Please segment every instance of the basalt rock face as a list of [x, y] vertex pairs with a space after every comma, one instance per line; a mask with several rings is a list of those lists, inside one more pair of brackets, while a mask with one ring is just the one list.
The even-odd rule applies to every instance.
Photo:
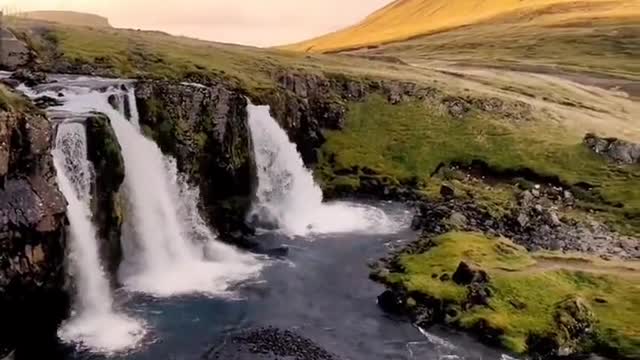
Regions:
[[239, 231], [244, 230], [244, 217], [250, 205], [254, 180], [254, 167], [246, 109], [247, 101], [242, 94], [221, 84], [202, 85], [161, 81], [141, 81], [136, 84], [136, 94], [141, 126], [144, 133], [154, 139], [165, 154], [170, 154], [176, 158], [179, 170], [187, 175], [191, 182], [199, 188], [202, 200], [202, 206], [215, 228], [229, 241], [232, 233], [236, 238]]
[[124, 160], [121, 153], [121, 148], [108, 118], [100, 114], [96, 114], [85, 121], [87, 136], [87, 145], [88, 159], [92, 162], [95, 175], [91, 207], [94, 215], [94, 222], [97, 226], [98, 236], [101, 240], [100, 244], [101, 258], [105, 261], [108, 273], [112, 275], [116, 274], [122, 255], [122, 250], [120, 240], [124, 213], [124, 201], [120, 192], [121, 186], [124, 180], [125, 174]]
[[21, 342], [32, 342], [34, 338], [47, 338], [49, 334], [54, 334], [59, 322], [66, 316], [69, 300], [64, 291], [65, 213], [66, 203], [56, 184], [56, 175], [50, 151], [51, 137], [50, 123], [40, 112], [20, 98], [21, 105], [11, 104], [16, 99], [10, 99], [0, 112], [0, 320], [0, 357], [14, 348], [28, 349], [33, 347]]

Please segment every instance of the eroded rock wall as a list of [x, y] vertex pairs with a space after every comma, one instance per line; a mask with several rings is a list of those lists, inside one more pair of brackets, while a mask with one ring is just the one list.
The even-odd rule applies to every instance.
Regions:
[[164, 153], [175, 157], [180, 171], [187, 174], [193, 185], [199, 188], [202, 200], [202, 209], [217, 230], [225, 237], [232, 236], [237, 237], [239, 231], [243, 230], [244, 216], [250, 205], [254, 175], [253, 157], [246, 111], [247, 101], [241, 93], [221, 84], [204, 85], [161, 81], [139, 81], [136, 86], [136, 94], [141, 126], [145, 134], [156, 141]]
[[0, 320], [0, 355], [37, 337], [46, 337], [55, 333], [58, 324], [66, 315], [68, 308], [68, 298], [64, 290], [64, 281], [66, 203], [56, 184], [56, 175], [50, 150], [51, 138], [51, 126], [46, 117], [32, 107], [25, 104], [27, 100], [19, 100], [20, 105], [12, 104], [16, 96], [3, 89], [5, 103], [0, 112]]

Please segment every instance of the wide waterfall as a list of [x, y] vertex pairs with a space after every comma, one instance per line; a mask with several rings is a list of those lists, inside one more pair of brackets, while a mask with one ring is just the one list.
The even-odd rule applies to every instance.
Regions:
[[86, 132], [83, 123], [63, 123], [58, 126], [55, 148], [53, 152], [54, 162], [57, 172], [59, 186], [68, 202], [67, 213], [70, 225], [69, 269], [75, 282], [76, 293], [72, 318], [64, 323], [59, 332], [60, 339], [72, 343], [97, 351], [110, 353], [125, 350], [135, 346], [144, 334], [144, 328], [136, 321], [114, 311], [109, 284], [101, 265], [95, 229], [91, 221], [90, 203], [91, 168], [87, 158]]
[[[201, 293], [215, 295], [226, 294], [230, 285], [257, 274], [261, 268], [261, 264], [254, 256], [242, 253], [228, 245], [220, 243], [201, 217], [197, 207], [199, 195], [178, 172], [174, 160], [164, 155], [155, 143], [141, 134], [138, 122], [138, 114], [133, 87], [124, 90], [119, 86], [115, 85], [101, 91], [84, 88], [66, 88], [65, 93], [66, 103], [57, 109], [79, 114], [98, 112], [105, 114], [110, 120], [121, 147], [125, 165], [125, 181], [123, 187], [128, 204], [122, 240], [124, 257], [119, 272], [119, 278], [127, 290], [143, 292], [158, 296], [167, 296], [191, 293]], [[119, 96], [119, 110], [113, 109], [108, 100], [111, 95]], [[124, 104], [127, 100], [129, 107], [127, 117]]]
[[264, 223], [277, 226], [283, 232], [291, 236], [302, 236], [309, 234], [360, 232], [369, 232], [382, 233], [395, 231], [396, 223], [387, 218], [383, 211], [366, 205], [342, 202], [323, 203], [323, 193], [314, 180], [311, 171], [306, 168], [296, 146], [291, 142], [286, 133], [270, 115], [269, 107], [248, 105], [249, 121], [254, 148], [258, 179], [256, 198], [250, 217]]

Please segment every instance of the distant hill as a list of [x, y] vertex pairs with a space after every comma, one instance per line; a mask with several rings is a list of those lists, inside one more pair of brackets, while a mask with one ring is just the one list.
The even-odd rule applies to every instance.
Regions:
[[330, 52], [362, 48], [395, 42], [475, 24], [491, 22], [545, 25], [556, 25], [568, 22], [608, 18], [640, 17], [640, 1], [635, 0], [474, 0], [397, 0], [372, 14], [360, 23], [342, 30], [310, 40], [283, 47], [290, 50], [310, 52]]
[[49, 21], [63, 24], [83, 26], [104, 27], [111, 27], [108, 19], [104, 17], [93, 14], [68, 11], [34, 11], [30, 12], [21, 13], [21, 17], [37, 20]]

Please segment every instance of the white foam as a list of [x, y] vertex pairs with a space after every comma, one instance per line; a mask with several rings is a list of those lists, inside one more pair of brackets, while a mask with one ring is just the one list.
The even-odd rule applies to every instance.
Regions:
[[87, 349], [93, 352], [98, 352], [108, 354], [113, 354], [131, 351], [137, 348], [141, 341], [145, 336], [146, 331], [143, 325], [138, 321], [124, 315], [112, 313], [104, 313], [100, 314], [87, 314], [74, 316], [62, 325], [58, 332], [58, 336], [64, 343], [77, 344], [80, 349]]
[[306, 168], [298, 151], [285, 132], [270, 115], [269, 107], [248, 105], [248, 111], [258, 175], [257, 199], [250, 216], [264, 222], [274, 224], [284, 233], [291, 236], [303, 236], [311, 234], [350, 233], [358, 232], [371, 233], [391, 233], [397, 231], [399, 227], [397, 223], [389, 219], [383, 211], [371, 206], [346, 202], [335, 202], [323, 203], [323, 193], [314, 180], [311, 171]]

